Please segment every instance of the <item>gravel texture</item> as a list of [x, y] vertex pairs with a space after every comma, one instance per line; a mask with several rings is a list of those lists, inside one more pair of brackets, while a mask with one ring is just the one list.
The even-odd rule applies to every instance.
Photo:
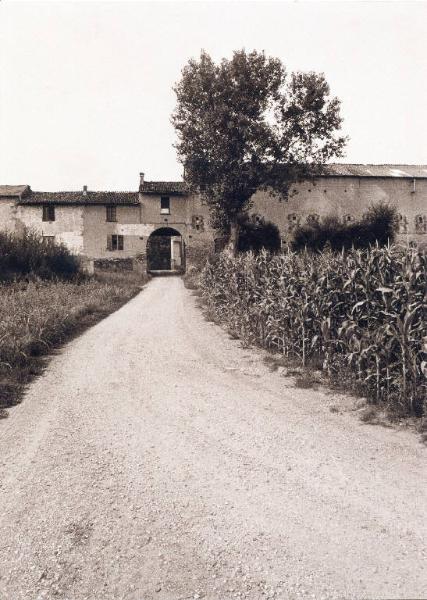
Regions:
[[44, 375], [31, 385], [22, 404], [13, 409], [0, 427], [0, 600], [133, 600], [339, 598], [422, 598], [427, 596], [426, 547], [427, 472], [425, 447], [411, 433], [362, 424], [352, 412], [328, 409], [338, 401], [324, 391], [296, 389], [291, 380], [265, 366], [261, 351], [243, 348], [216, 325], [204, 320], [195, 297], [177, 277], [154, 279], [135, 299], [72, 342], [54, 357]]

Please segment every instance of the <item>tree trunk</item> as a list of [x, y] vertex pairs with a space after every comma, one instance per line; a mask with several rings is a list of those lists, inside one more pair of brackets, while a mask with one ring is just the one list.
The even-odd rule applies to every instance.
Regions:
[[227, 247], [229, 252], [231, 256], [235, 257], [237, 255], [238, 247], [239, 233], [240, 227], [236, 220], [230, 223], [230, 233], [229, 242]]

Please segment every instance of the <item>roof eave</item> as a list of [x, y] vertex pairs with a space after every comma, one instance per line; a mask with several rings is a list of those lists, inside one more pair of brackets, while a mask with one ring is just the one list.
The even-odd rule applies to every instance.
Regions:
[[112, 205], [115, 206], [139, 206], [139, 202], [117, 202], [107, 201], [103, 202], [77, 201], [46, 200], [29, 200], [23, 199], [17, 202], [21, 205], [29, 205], [38, 206], [52, 204], [64, 206], [101, 206], [103, 207]]
[[170, 196], [187, 196], [191, 194], [189, 192], [171, 191], [155, 191], [151, 190], [147, 191], [148, 190], [144, 190], [139, 192], [143, 195], [150, 195], [161, 196], [165, 195]]
[[314, 178], [347, 178], [370, 179], [390, 179], [397, 180], [406, 179], [410, 180], [417, 179], [424, 180], [422, 179], [427, 179], [427, 174], [426, 176], [418, 175], [379, 175], [375, 174], [371, 175], [365, 174], [346, 174], [323, 173], [312, 176]]

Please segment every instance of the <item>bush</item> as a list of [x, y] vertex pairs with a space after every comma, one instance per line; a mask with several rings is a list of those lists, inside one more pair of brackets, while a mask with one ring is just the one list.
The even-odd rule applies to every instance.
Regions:
[[397, 413], [421, 416], [426, 413], [427, 383], [427, 351], [426, 290], [427, 256], [412, 249], [403, 249], [393, 246], [350, 251], [343, 253], [289, 253], [273, 256], [263, 252], [256, 256], [250, 252], [233, 258], [225, 253], [217, 255], [215, 264], [208, 263], [202, 274], [201, 287], [208, 310], [214, 319], [225, 324], [231, 332], [250, 344], [254, 343], [282, 354], [289, 359], [300, 361], [304, 367], [312, 361], [320, 362], [328, 376], [336, 380], [345, 376], [353, 389], [361, 390], [374, 403], [383, 402]]
[[238, 252], [245, 252], [252, 251], [257, 254], [263, 249], [274, 253], [279, 251], [281, 247], [281, 241], [279, 229], [274, 223], [267, 221], [263, 217], [245, 215], [240, 223], [240, 227], [238, 243]]
[[70, 253], [68, 249], [62, 244], [48, 243], [38, 233], [26, 231], [22, 234], [0, 232], [0, 281], [7, 281], [22, 277], [34, 277], [44, 279], [56, 279], [69, 280], [73, 278], [79, 273], [80, 267], [79, 259]]
[[292, 250], [297, 251], [304, 249], [318, 251], [328, 247], [336, 251], [353, 248], [365, 248], [376, 244], [383, 246], [394, 241], [397, 228], [397, 210], [385, 203], [380, 203], [371, 207], [361, 220], [353, 223], [343, 224], [336, 216], [325, 216], [321, 222], [315, 222], [298, 227], [295, 231], [291, 243]]
[[386, 203], [381, 202], [373, 206], [372, 205], [360, 223], [365, 227], [365, 245], [377, 243], [381, 246], [383, 246], [394, 241], [398, 225], [398, 216], [396, 208], [391, 206]]

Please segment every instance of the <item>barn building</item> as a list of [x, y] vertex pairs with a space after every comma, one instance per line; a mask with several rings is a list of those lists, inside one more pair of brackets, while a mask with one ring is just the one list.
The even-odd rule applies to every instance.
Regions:
[[[89, 191], [85, 185], [81, 191], [61, 192], [41, 192], [31, 190], [30, 185], [0, 186], [0, 229], [18, 232], [28, 228], [39, 232], [48, 243], [54, 240], [65, 244], [71, 251], [89, 259], [101, 260], [122, 259], [138, 259], [152, 271], [179, 271], [184, 269], [186, 259], [201, 246], [214, 245], [215, 233], [209, 226], [209, 211], [201, 193], [190, 193], [184, 182], [146, 181], [141, 172], [138, 192]], [[295, 184], [287, 197], [277, 196], [261, 190], [254, 195], [252, 212], [274, 222], [279, 227], [284, 243], [288, 239], [297, 225], [332, 214], [347, 222], [360, 218], [373, 203], [385, 201], [396, 207], [399, 215], [399, 240], [404, 243], [427, 241], [427, 165], [374, 165], [330, 164], [322, 176]]]

